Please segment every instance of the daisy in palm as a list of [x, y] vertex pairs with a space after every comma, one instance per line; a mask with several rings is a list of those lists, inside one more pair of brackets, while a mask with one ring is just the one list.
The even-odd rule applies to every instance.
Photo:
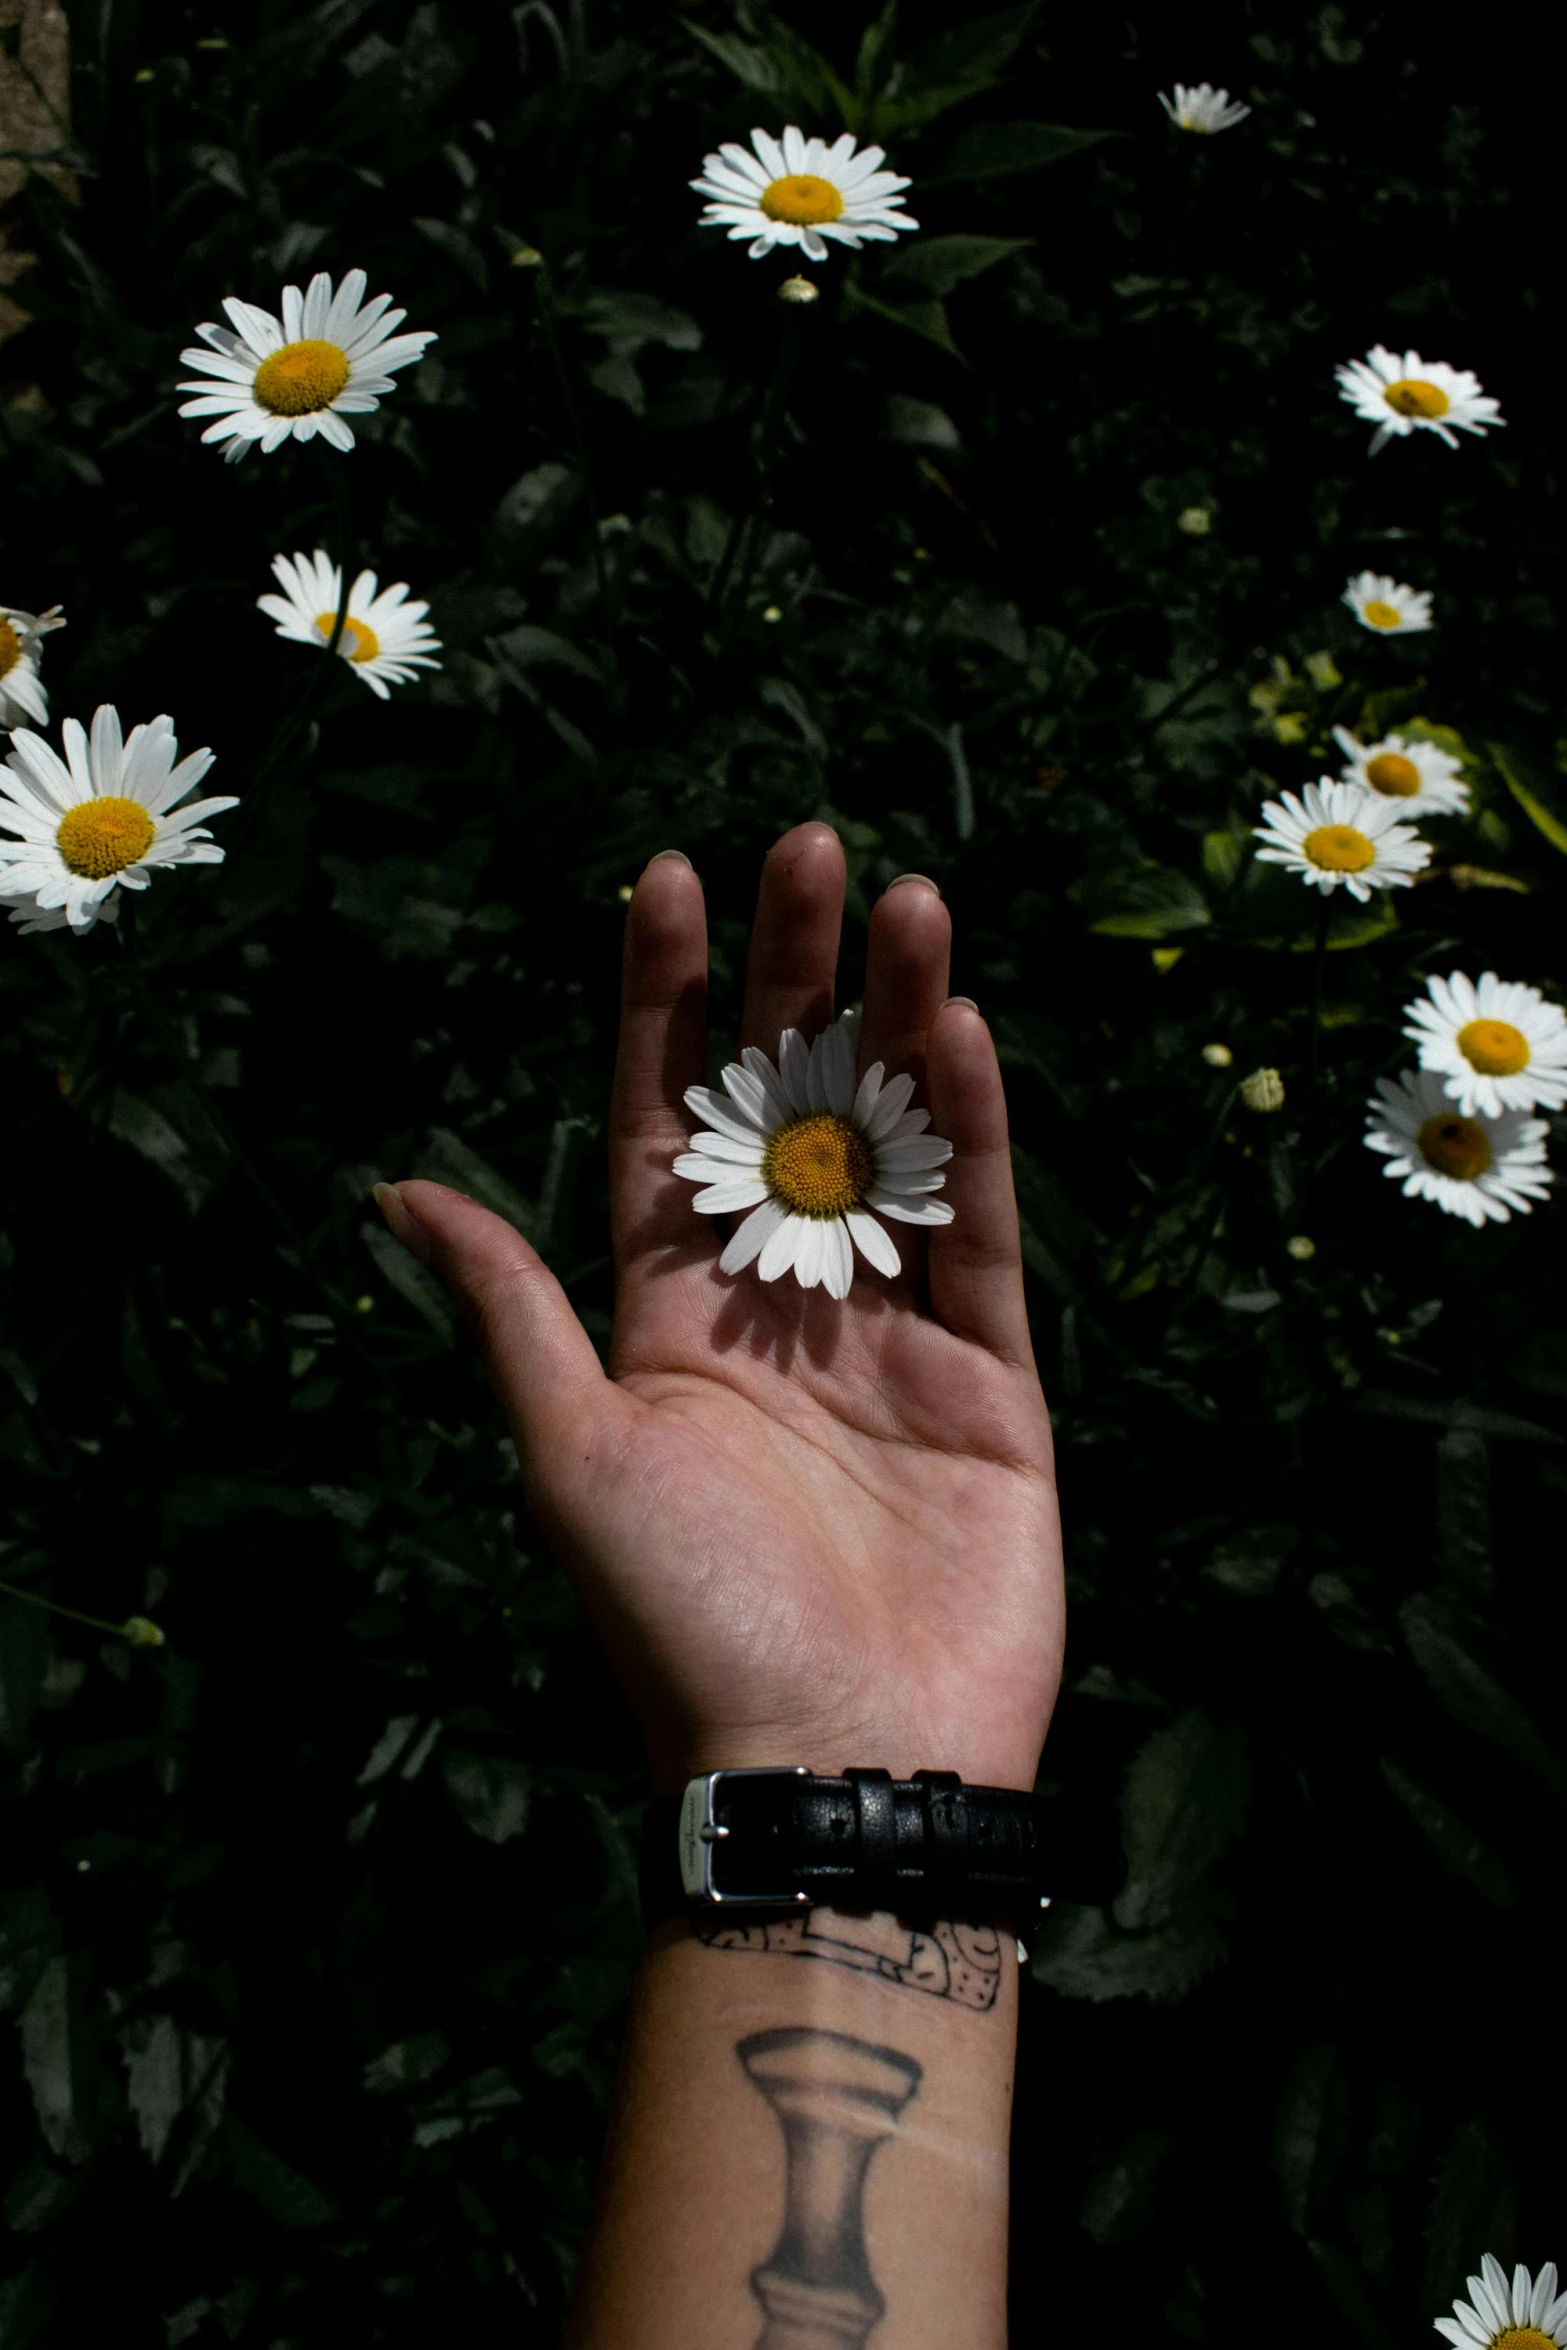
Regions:
[[1427, 997], [1405, 1006], [1406, 1034], [1418, 1043], [1421, 1068], [1438, 1073], [1449, 1096], [1466, 1115], [1497, 1115], [1506, 1110], [1559, 1109], [1567, 1105], [1567, 1017], [1535, 988], [1485, 972], [1477, 983], [1457, 971], [1427, 980]]
[[1205, 83], [1189, 87], [1176, 83], [1173, 100], [1159, 92], [1159, 100], [1174, 127], [1201, 135], [1212, 135], [1234, 126], [1249, 115], [1251, 109], [1246, 105], [1231, 101], [1228, 90]]
[[886, 157], [878, 146], [856, 151], [853, 135], [845, 132], [831, 145], [790, 125], [778, 140], [759, 128], [752, 131], [752, 152], [731, 141], [704, 158], [703, 176], [688, 184], [708, 199], [700, 225], [725, 228], [730, 241], [749, 241], [749, 258], [757, 259], [777, 247], [799, 246], [811, 261], [825, 260], [830, 241], [855, 249], [865, 242], [894, 242], [899, 233], [916, 230], [919, 224], [902, 210], [902, 191], [912, 183], [880, 168]]
[[17, 908], [12, 918], [31, 929], [60, 927], [83, 931], [117, 912], [113, 894], [120, 888], [142, 891], [158, 866], [222, 862], [224, 852], [205, 831], [204, 819], [238, 805], [234, 797], [211, 798], [179, 806], [212, 765], [212, 752], [203, 748], [180, 761], [171, 718], [162, 715], [124, 735], [116, 709], [104, 705], [95, 712], [90, 737], [74, 718], [62, 724], [63, 758], [35, 732], [17, 728], [0, 781], [0, 835], [0, 882], [0, 896]]
[[1483, 2257], [1481, 2275], [1468, 2277], [1469, 2302], [1454, 2300], [1454, 2317], [1435, 2320], [1436, 2328], [1456, 2350], [1563, 2350], [1567, 2344], [1567, 2293], [1558, 2294], [1556, 2263], [1548, 2261], [1535, 2279], [1521, 2263], [1515, 2267], [1511, 2281], [1499, 2262], [1489, 2252]]
[[1386, 576], [1364, 571], [1347, 582], [1342, 599], [1365, 628], [1386, 635], [1417, 633], [1432, 628], [1432, 596]]
[[[401, 582], [378, 592], [377, 574], [364, 570], [353, 582], [337, 650], [378, 698], [388, 699], [390, 686], [413, 680], [419, 668], [439, 668], [440, 642], [426, 622], [428, 603], [409, 599], [407, 585]], [[258, 607], [276, 622], [279, 636], [325, 650], [334, 637], [342, 587], [342, 571], [319, 549], [312, 554], [278, 555], [271, 566], [284, 593], [259, 597]]]
[[746, 1216], [720, 1256], [720, 1270], [733, 1275], [755, 1261], [760, 1278], [769, 1282], [792, 1270], [801, 1287], [823, 1286], [837, 1300], [850, 1293], [856, 1249], [872, 1267], [892, 1279], [902, 1270], [897, 1246], [878, 1217], [928, 1227], [952, 1222], [953, 1209], [931, 1196], [946, 1183], [939, 1170], [951, 1156], [951, 1144], [928, 1134], [929, 1112], [908, 1108], [915, 1081], [905, 1074], [884, 1082], [883, 1063], [875, 1063], [856, 1084], [857, 1013], [849, 1010], [808, 1045], [798, 1030], [784, 1031], [776, 1063], [752, 1046], [722, 1072], [723, 1094], [700, 1085], [687, 1089], [685, 1103], [707, 1125], [673, 1163], [676, 1175], [705, 1186], [693, 1203], [699, 1213]]
[[47, 723], [48, 700], [38, 674], [43, 636], [67, 624], [58, 604], [40, 615], [17, 608], [0, 606], [0, 730], [30, 722]]
[[196, 396], [180, 407], [181, 416], [213, 418], [201, 437], [207, 443], [229, 442], [226, 457], [237, 460], [254, 441], [270, 453], [292, 437], [304, 442], [318, 435], [342, 452], [355, 445], [347, 415], [372, 411], [393, 387], [392, 374], [421, 357], [435, 333], [394, 334], [407, 313], [391, 308], [391, 296], [382, 294], [365, 304], [366, 272], [352, 269], [334, 294], [332, 277], [318, 273], [303, 294], [293, 285], [282, 289], [281, 317], [231, 296], [223, 302], [232, 328], [203, 323], [196, 330], [206, 347], [185, 350], [182, 361], [207, 373], [179, 388]]
[[1394, 733], [1366, 745], [1343, 727], [1334, 727], [1334, 738], [1346, 760], [1341, 779], [1402, 803], [1400, 813], [1409, 820], [1465, 812], [1469, 804], [1469, 790], [1462, 778], [1462, 761], [1435, 745]]
[[1378, 1080], [1364, 1138], [1367, 1147], [1387, 1157], [1386, 1176], [1401, 1180], [1404, 1196], [1425, 1198], [1476, 1226], [1530, 1212], [1533, 1202], [1546, 1197], [1554, 1178], [1546, 1162], [1547, 1123], [1510, 1110], [1497, 1116], [1461, 1113], [1434, 1071], [1403, 1071], [1396, 1081]]
[[1363, 903], [1374, 890], [1408, 885], [1430, 859], [1431, 848], [1410, 826], [1399, 821], [1399, 804], [1361, 786], [1324, 777], [1298, 795], [1286, 791], [1280, 800], [1263, 803], [1263, 823], [1253, 828], [1259, 861], [1281, 864], [1327, 895], [1342, 886]]
[[1483, 394], [1477, 376], [1441, 362], [1427, 362], [1414, 350], [1399, 354], [1378, 344], [1364, 358], [1343, 364], [1335, 371], [1341, 397], [1363, 418], [1378, 425], [1370, 447], [1373, 455], [1392, 438], [1432, 431], [1449, 446], [1457, 448], [1456, 430], [1477, 434], [1505, 423], [1495, 399]]

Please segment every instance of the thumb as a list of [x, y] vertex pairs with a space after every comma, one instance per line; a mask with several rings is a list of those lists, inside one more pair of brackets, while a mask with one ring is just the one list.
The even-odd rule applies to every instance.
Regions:
[[461, 1193], [429, 1180], [377, 1184], [374, 1199], [394, 1237], [442, 1280], [479, 1343], [494, 1389], [508, 1416], [528, 1483], [548, 1483], [548, 1466], [557, 1467], [580, 1446], [586, 1418], [601, 1408], [613, 1392], [592, 1344], [554, 1275], [514, 1227]]

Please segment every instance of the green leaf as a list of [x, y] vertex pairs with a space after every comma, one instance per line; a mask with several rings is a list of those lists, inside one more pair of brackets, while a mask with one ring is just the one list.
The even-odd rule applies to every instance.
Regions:
[[1208, 905], [1194, 882], [1176, 870], [1148, 861], [1074, 884], [1068, 893], [1087, 915], [1092, 929], [1102, 935], [1152, 940], [1203, 927], [1212, 920]]
[[1298, 2054], [1281, 2096], [1274, 2129], [1274, 2156], [1290, 2227], [1303, 2236], [1311, 2225], [1315, 2202], [1327, 2175], [1338, 2165], [1348, 2133], [1347, 2097], [1336, 2050], [1329, 2042], [1312, 2042]]
[[1389, 1790], [1401, 1804], [1441, 1866], [1449, 1874], [1467, 1885], [1483, 1900], [1500, 1909], [1515, 1905], [1516, 1889], [1508, 1871], [1476, 1831], [1465, 1825], [1396, 1760], [1384, 1757], [1379, 1769]]
[[869, 293], [861, 286], [845, 282], [843, 304], [846, 312], [867, 311], [931, 343], [953, 357], [962, 357], [953, 339], [942, 303], [935, 298], [905, 303], [894, 303]]
[[1117, 1924], [1128, 1930], [1156, 1924], [1197, 1886], [1220, 1851], [1242, 1825], [1249, 1800], [1250, 1775], [1239, 1730], [1217, 1726], [1202, 1710], [1193, 1708], [1153, 1735], [1132, 1760], [1123, 1795], [1121, 1822], [1129, 1876], [1113, 1907]]
[[224, 2133], [237, 2184], [283, 2226], [307, 2228], [325, 2225], [337, 2217], [337, 2207], [315, 2182], [281, 2157], [231, 2114]]
[[1181, 1998], [1223, 1961], [1227, 1951], [1223, 1932], [1209, 1905], [1198, 1901], [1167, 1917], [1149, 1933], [1120, 1933], [1104, 1909], [1053, 1905], [1031, 1962], [1035, 1979], [1064, 1997], [1100, 2001], [1141, 1996], [1157, 2003]]
[[43, 2139], [53, 2153], [71, 2162], [83, 2161], [89, 2150], [88, 2130], [91, 2108], [88, 2092], [89, 2055], [73, 1961], [63, 1952], [48, 1960], [21, 2015], [23, 2069]]
[[21, 1598], [0, 1602], [0, 1745], [13, 1753], [21, 1752], [43, 1687], [50, 1646], [45, 1610]]
[[530, 1240], [537, 1226], [534, 1205], [478, 1151], [451, 1130], [432, 1128], [428, 1145], [419, 1155], [420, 1173], [468, 1193]]
[[1541, 833], [1558, 850], [1567, 855], [1567, 824], [1536, 793], [1526, 786], [1514, 771], [1507, 754], [1495, 743], [1488, 746], [1490, 755], [1512, 796]]
[[447, 1344], [455, 1343], [457, 1317], [443, 1286], [399, 1244], [379, 1220], [361, 1225], [361, 1237], [385, 1279], [416, 1310], [434, 1332]]
[[952, 183], [1041, 169], [1121, 133], [1098, 129], [1081, 130], [1032, 121], [978, 123], [962, 131], [948, 155], [933, 171], [921, 174], [920, 186]]
[[226, 2042], [183, 2028], [172, 2016], [162, 2014], [143, 2020], [126, 2035], [127, 2092], [142, 2147], [154, 2163], [162, 2158], [178, 2119], [196, 2102], [201, 2108], [200, 2148], [186, 2151], [199, 2153], [222, 2119], [228, 2068]]
[[986, 272], [1015, 253], [1028, 249], [1035, 240], [970, 234], [959, 234], [919, 240], [902, 248], [883, 272], [883, 285], [915, 284], [937, 299], [947, 298], [959, 284]]
[[1399, 1620], [1413, 1660], [1445, 1709], [1462, 1725], [1501, 1748], [1559, 1798], [1567, 1795], [1567, 1770], [1523, 1708], [1473, 1655], [1460, 1637], [1452, 1613], [1435, 1594], [1416, 1594], [1399, 1610]]
[[531, 1784], [529, 1768], [523, 1761], [506, 1756], [484, 1755], [449, 1748], [442, 1759], [445, 1782], [455, 1808], [471, 1830], [492, 1843], [503, 1843], [520, 1834], [527, 1822]]
[[1025, 36], [1038, 9], [1031, 2], [984, 17], [962, 18], [921, 46], [908, 61], [907, 73], [910, 84], [918, 90], [957, 88], [984, 89], [998, 77]]

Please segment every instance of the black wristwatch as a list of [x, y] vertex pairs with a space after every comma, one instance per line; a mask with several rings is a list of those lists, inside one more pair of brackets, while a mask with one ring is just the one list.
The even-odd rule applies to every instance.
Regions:
[[954, 1772], [922, 1771], [901, 1782], [882, 1769], [849, 1769], [830, 1777], [798, 1766], [713, 1771], [690, 1779], [681, 1796], [657, 1799], [647, 1807], [640, 1870], [643, 1917], [649, 1925], [682, 1910], [707, 1913], [796, 1911], [820, 1904], [851, 1910], [889, 1910], [908, 1920], [934, 1919], [1033, 1926], [1046, 1897], [1042, 1806], [1034, 1794], [965, 1784]]

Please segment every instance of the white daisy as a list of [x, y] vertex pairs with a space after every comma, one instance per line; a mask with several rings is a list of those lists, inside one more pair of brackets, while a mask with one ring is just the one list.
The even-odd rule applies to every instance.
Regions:
[[38, 615], [17, 608], [0, 606], [0, 730], [28, 721], [47, 723], [48, 710], [47, 695], [38, 676], [42, 636], [66, 625], [60, 605]]
[[1176, 83], [1173, 101], [1161, 92], [1158, 97], [1172, 124], [1181, 130], [1210, 136], [1234, 126], [1247, 117], [1251, 110], [1248, 106], [1231, 101], [1227, 90], [1205, 83], [1189, 87]]
[[1366, 745], [1345, 729], [1335, 726], [1333, 735], [1348, 763], [1341, 771], [1342, 779], [1404, 803], [1401, 813], [1409, 819], [1466, 812], [1469, 804], [1469, 790], [1462, 778], [1462, 761], [1435, 745], [1393, 734]]
[[902, 192], [911, 181], [880, 169], [885, 151], [875, 146], [856, 152], [853, 136], [846, 132], [830, 145], [789, 125], [778, 140], [759, 128], [751, 133], [754, 154], [732, 142], [704, 158], [703, 176], [688, 184], [709, 199], [700, 225], [726, 228], [731, 241], [750, 239], [749, 258], [759, 258], [777, 246], [798, 246], [815, 262], [826, 258], [829, 240], [857, 249], [863, 242], [894, 241], [898, 233], [917, 229], [918, 223], [902, 211]]
[[1407, 1004], [1405, 1033], [1418, 1043], [1421, 1067], [1441, 1074], [1447, 1092], [1465, 1114], [1497, 1115], [1506, 1110], [1559, 1109], [1567, 1104], [1567, 1017], [1535, 988], [1485, 972], [1477, 984], [1456, 970], [1445, 978], [1433, 976], [1427, 980], [1428, 998]]
[[1347, 582], [1342, 599], [1365, 628], [1384, 634], [1411, 633], [1431, 629], [1432, 596], [1386, 576], [1363, 571]]
[[1280, 800], [1263, 803], [1263, 823], [1253, 828], [1259, 861], [1281, 864], [1326, 893], [1344, 885], [1357, 900], [1368, 901], [1373, 889], [1406, 886], [1431, 857], [1430, 845], [1399, 819], [1398, 806], [1365, 787], [1324, 777], [1298, 795], [1286, 792]]
[[348, 272], [335, 296], [330, 275], [316, 274], [303, 296], [295, 285], [283, 288], [281, 318], [231, 296], [223, 301], [234, 330], [204, 323], [195, 330], [209, 348], [182, 352], [183, 362], [208, 372], [178, 388], [199, 395], [179, 408], [181, 416], [212, 416], [202, 441], [230, 443], [226, 457], [237, 460], [255, 440], [269, 453], [292, 437], [305, 441], [319, 434], [339, 451], [352, 449], [354, 437], [345, 415], [375, 410], [381, 395], [393, 390], [392, 372], [420, 358], [435, 333], [392, 334], [407, 313], [392, 309], [384, 293], [361, 307], [367, 276], [358, 269]]
[[20, 908], [12, 917], [31, 929], [59, 927], [61, 918], [79, 932], [117, 911], [106, 903], [118, 886], [141, 891], [158, 865], [221, 862], [224, 853], [203, 830], [203, 819], [239, 804], [234, 797], [210, 798], [175, 808], [213, 764], [210, 750], [198, 750], [176, 765], [177, 747], [171, 718], [161, 715], [123, 738], [118, 712], [106, 705], [95, 712], [90, 738], [75, 719], [62, 723], [63, 760], [38, 734], [17, 728], [0, 781], [0, 833], [18, 836], [0, 840], [0, 897]]
[[1511, 2285], [1501, 2264], [1489, 2252], [1483, 2257], [1481, 2275], [1467, 2278], [1470, 2302], [1454, 2300], [1454, 2318], [1435, 2320], [1435, 2327], [1456, 2350], [1563, 2350], [1567, 2344], [1567, 2292], [1558, 2296], [1556, 2263], [1548, 2261], [1535, 2279], [1521, 2263], [1514, 2270]]
[[876, 1216], [928, 1227], [950, 1223], [954, 1210], [932, 1196], [946, 1181], [937, 1170], [951, 1157], [951, 1144], [925, 1133], [930, 1113], [907, 1108], [915, 1083], [907, 1074], [883, 1083], [883, 1063], [875, 1063], [855, 1085], [858, 1013], [851, 1009], [809, 1044], [793, 1028], [782, 1035], [777, 1065], [754, 1046], [722, 1071], [723, 1094], [698, 1085], [687, 1090], [686, 1105], [707, 1124], [673, 1165], [676, 1175], [707, 1186], [692, 1203], [700, 1213], [748, 1213], [719, 1258], [720, 1270], [733, 1275], [757, 1259], [759, 1278], [770, 1282], [791, 1269], [802, 1288], [822, 1286], [837, 1300], [850, 1293], [854, 1246], [872, 1267], [891, 1278], [902, 1270], [897, 1246]]
[[1421, 431], [1435, 432], [1448, 446], [1456, 448], [1455, 429], [1478, 434], [1505, 423], [1496, 400], [1483, 394], [1476, 375], [1438, 362], [1425, 362], [1414, 350], [1399, 354], [1378, 345], [1362, 360], [1349, 361], [1335, 371], [1341, 396], [1359, 415], [1379, 426], [1370, 446], [1373, 455], [1390, 439]]
[[1546, 1163], [1547, 1123], [1510, 1111], [1496, 1117], [1462, 1115], [1433, 1071], [1403, 1071], [1396, 1081], [1378, 1080], [1364, 1139], [1369, 1148], [1388, 1157], [1385, 1175], [1402, 1180], [1405, 1197], [1423, 1197], [1479, 1228], [1488, 1220], [1507, 1222], [1511, 1213], [1529, 1213], [1533, 1200], [1545, 1198], [1554, 1178]]
[[[406, 584], [398, 583], [377, 594], [377, 575], [365, 570], [353, 582], [337, 651], [379, 698], [388, 699], [390, 685], [409, 681], [420, 667], [440, 668], [434, 656], [441, 646], [425, 620], [428, 604], [409, 600]], [[333, 637], [342, 584], [342, 571], [319, 548], [312, 555], [276, 556], [271, 567], [285, 593], [259, 597], [258, 607], [276, 622], [280, 636], [324, 649]]]

